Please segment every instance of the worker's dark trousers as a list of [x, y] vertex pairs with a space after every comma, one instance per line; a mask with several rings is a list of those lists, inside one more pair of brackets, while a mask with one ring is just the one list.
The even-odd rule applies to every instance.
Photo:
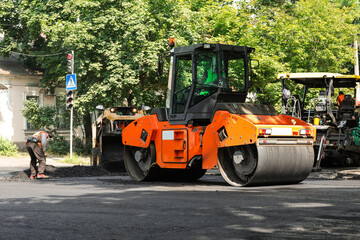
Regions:
[[[43, 174], [45, 170], [46, 162], [46, 157], [44, 152], [40, 146], [38, 144], [33, 142], [29, 142], [28, 144], [27, 142], [27, 149], [31, 158], [30, 165], [31, 176], [36, 176], [37, 173], [39, 174]], [[39, 172], [36, 172], [36, 167], [37, 161], [39, 162], [38, 171]]]

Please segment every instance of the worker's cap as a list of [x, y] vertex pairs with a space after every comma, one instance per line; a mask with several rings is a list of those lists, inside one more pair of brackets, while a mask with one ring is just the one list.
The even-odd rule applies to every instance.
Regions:
[[53, 137], [50, 131], [44, 131], [48, 134], [49, 138], [52, 138]]

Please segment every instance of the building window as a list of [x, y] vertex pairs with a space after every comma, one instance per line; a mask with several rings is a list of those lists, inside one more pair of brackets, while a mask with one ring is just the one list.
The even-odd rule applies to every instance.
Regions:
[[57, 125], [57, 129], [62, 130], [68, 130], [70, 127], [70, 122], [68, 121], [69, 117], [69, 111], [66, 111], [64, 108], [65, 100], [65, 96], [63, 95], [59, 96], [56, 96], [56, 112], [58, 120]]
[[[36, 105], [39, 105], [39, 96], [26, 96], [26, 100], [28, 101], [29, 100], [33, 100], [31, 99], [36, 100], [34, 101], [38, 104]], [[26, 130], [36, 130], [30, 123], [26, 120]]]

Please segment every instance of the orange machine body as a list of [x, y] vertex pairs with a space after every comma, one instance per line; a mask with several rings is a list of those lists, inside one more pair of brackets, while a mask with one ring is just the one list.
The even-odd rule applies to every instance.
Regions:
[[[145, 116], [136, 120], [127, 126], [123, 131], [123, 144], [136, 147], [148, 148], [153, 141], [156, 149], [156, 164], [163, 168], [168, 168], [185, 169], [193, 158], [202, 157], [202, 169], [211, 169], [217, 165], [217, 158], [218, 148], [252, 144], [256, 144], [259, 139], [281, 138], [286, 139], [297, 139], [301, 138], [306, 139], [312, 143], [315, 139], [316, 135], [315, 128], [309, 124], [301, 120], [285, 115], [269, 116], [271, 115], [244, 115], [234, 114], [221, 110], [216, 112], [210, 124], [206, 126], [178, 125], [171, 125], [166, 121], [159, 122], [156, 115]], [[263, 134], [259, 133], [264, 129], [271, 129], [273, 134]], [[300, 130], [306, 131], [306, 135], [300, 137]]]

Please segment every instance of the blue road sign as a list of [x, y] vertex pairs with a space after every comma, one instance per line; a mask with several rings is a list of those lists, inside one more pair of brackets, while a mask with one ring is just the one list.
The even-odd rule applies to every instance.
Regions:
[[77, 89], [76, 74], [68, 74], [70, 75], [66, 75], [66, 90], [75, 90]]

